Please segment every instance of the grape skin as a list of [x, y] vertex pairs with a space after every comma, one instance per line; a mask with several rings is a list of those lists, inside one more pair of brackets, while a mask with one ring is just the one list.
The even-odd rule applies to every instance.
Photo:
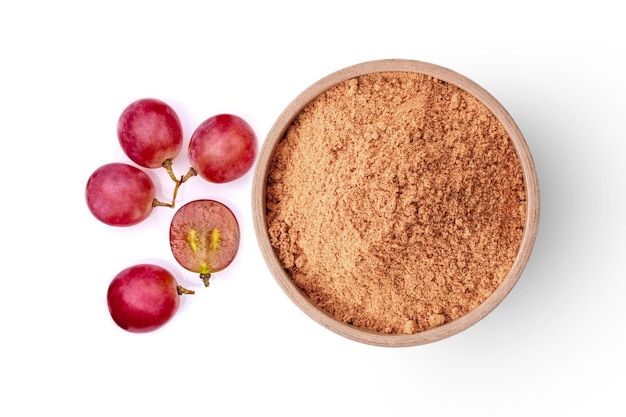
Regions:
[[258, 144], [256, 136], [252, 128], [245, 120], [238, 116], [230, 114], [219, 114], [206, 120], [198, 126], [192, 135], [188, 149], [188, 157], [192, 166], [203, 179], [215, 183], [224, 183], [232, 181], [241, 177], [251, 169], [256, 157]]
[[136, 167], [123, 163], [108, 163], [96, 169], [88, 179], [85, 191], [87, 205], [91, 213], [100, 221], [110, 226], [131, 226], [139, 223], [146, 219], [152, 211], [155, 194], [155, 188], [154, 184], [148, 175]]
[[135, 333], [142, 333], [155, 330], [162, 326], [172, 318], [178, 309], [180, 300], [177, 282], [172, 274], [164, 268], [154, 264], [139, 264], [124, 269], [114, 277], [109, 286], [107, 293], [107, 304], [113, 321], [124, 330]]
[[135, 101], [125, 108], [118, 120], [117, 131], [119, 142], [126, 155], [135, 163], [146, 168], [159, 168], [167, 161], [173, 160], [181, 152], [183, 141], [183, 134], [182, 125], [178, 116], [171, 106], [160, 100], [153, 98], [144, 98]]

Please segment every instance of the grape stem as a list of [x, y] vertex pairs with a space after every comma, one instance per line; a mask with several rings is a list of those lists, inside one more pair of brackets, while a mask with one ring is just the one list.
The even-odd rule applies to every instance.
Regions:
[[170, 157], [164, 161], [162, 165], [166, 170], [171, 178], [176, 184], [174, 189], [172, 198], [171, 203], [162, 202], [155, 198], [153, 201], [153, 207], [164, 207], [175, 208], [175, 202], [178, 191], [182, 183], [183, 183], [192, 177], [197, 175], [196, 170], [192, 167], [189, 168], [188, 172], [179, 179], [175, 175], [172, 166], [172, 161]]
[[209, 287], [210, 282], [209, 281], [211, 277], [211, 273], [201, 273], [200, 276], [205, 286], [205, 287]]
[[189, 295], [194, 294], [196, 293], [192, 290], [189, 290], [179, 285], [177, 287], [177, 291], [179, 295], [187, 294]]

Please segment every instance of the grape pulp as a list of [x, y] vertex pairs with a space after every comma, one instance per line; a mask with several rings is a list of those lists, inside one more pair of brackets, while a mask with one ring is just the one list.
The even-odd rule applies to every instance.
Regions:
[[222, 270], [232, 263], [238, 250], [240, 238], [240, 232], [237, 220], [232, 211], [224, 204], [214, 200], [205, 199], [192, 201], [179, 208], [172, 219], [170, 227], [170, 244], [172, 252], [177, 262], [186, 269], [192, 272], [199, 273], [204, 285], [208, 287], [211, 274]]

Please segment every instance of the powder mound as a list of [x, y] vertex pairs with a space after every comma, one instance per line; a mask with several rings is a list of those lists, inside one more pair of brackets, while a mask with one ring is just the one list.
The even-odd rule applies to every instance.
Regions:
[[284, 268], [299, 288], [319, 307], [343, 322], [383, 333], [410, 334], [427, 330], [459, 318], [478, 306], [496, 289], [511, 269], [521, 243], [526, 214], [526, 201], [522, 170], [517, 155], [506, 131], [494, 115], [477, 98], [453, 85], [418, 73], [388, 72], [360, 76], [334, 86], [308, 104], [293, 122], [276, 148], [267, 179], [266, 219], [271, 243]]

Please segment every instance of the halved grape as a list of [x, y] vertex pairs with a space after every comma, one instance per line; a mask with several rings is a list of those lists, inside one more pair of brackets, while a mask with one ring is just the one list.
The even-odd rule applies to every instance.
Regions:
[[184, 205], [174, 214], [170, 227], [170, 244], [173, 255], [179, 264], [189, 271], [199, 273], [204, 285], [208, 287], [211, 274], [227, 267], [234, 259], [239, 247], [240, 232], [238, 222], [232, 211], [225, 205], [214, 200], [195, 200]]
[[123, 150], [132, 161], [145, 168], [156, 168], [171, 162], [179, 153], [182, 148], [183, 138], [182, 126], [179, 118], [175, 111], [169, 105], [162, 101], [154, 98], [143, 98], [132, 103], [125, 108], [118, 120], [117, 131], [119, 142]]
[[255, 133], [249, 124], [239, 116], [228, 114], [219, 114], [208, 119], [199, 125], [192, 135], [188, 149], [188, 156], [192, 167], [201, 177], [210, 182], [217, 183], [229, 182], [239, 178], [249, 171], [253, 165], [257, 154], [257, 141]]
[[110, 163], [102, 166], [95, 170], [89, 178], [86, 187], [86, 201], [89, 209], [96, 218], [106, 224], [114, 226], [132, 226], [146, 219], [152, 211], [155, 197], [155, 187], [149, 176], [138, 168], [124, 163]]
[[193, 294], [193, 291], [189, 291], [178, 285], [172, 273], [160, 266], [152, 264], [140, 264], [124, 269], [114, 277], [109, 286], [107, 293], [107, 303], [112, 319], [119, 327], [130, 332], [141, 333], [155, 330], [162, 326], [172, 318], [178, 309], [181, 294]]

